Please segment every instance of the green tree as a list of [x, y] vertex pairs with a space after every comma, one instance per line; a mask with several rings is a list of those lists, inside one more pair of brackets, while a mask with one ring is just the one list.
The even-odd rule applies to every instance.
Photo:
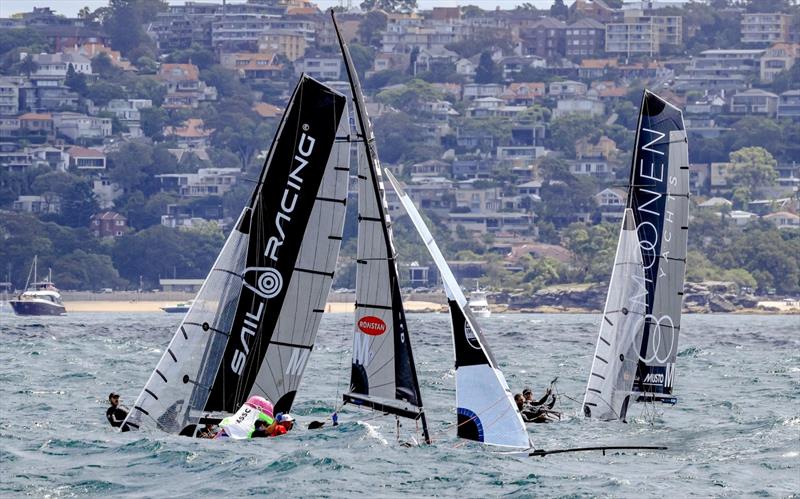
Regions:
[[98, 211], [98, 204], [94, 197], [91, 184], [85, 178], [65, 172], [55, 171], [38, 176], [33, 183], [32, 190], [37, 194], [45, 196], [54, 195], [60, 197], [61, 213], [52, 218], [59, 223], [71, 227], [88, 227], [90, 216]]
[[359, 39], [362, 44], [376, 48], [380, 47], [382, 35], [387, 26], [387, 15], [379, 10], [369, 10], [360, 23], [358, 29], [358, 35]]
[[481, 53], [478, 66], [476, 68], [475, 83], [498, 83], [502, 81], [502, 73], [492, 59], [490, 52], [486, 51]]
[[761, 147], [746, 147], [730, 153], [730, 161], [729, 178], [731, 185], [735, 188], [747, 189], [751, 193], [758, 195], [763, 187], [771, 186], [777, 178], [777, 162], [767, 150]]
[[95, 105], [102, 107], [106, 106], [113, 99], [122, 99], [126, 97], [126, 92], [121, 86], [105, 81], [98, 81], [88, 87], [85, 96], [93, 101]]
[[69, 63], [68, 69], [65, 80], [65, 85], [75, 92], [80, 95], [84, 95], [87, 90], [86, 76], [82, 73], [78, 73], [76, 72], [72, 63]]
[[78, 249], [57, 259], [57, 265], [54, 269], [54, 280], [62, 289], [81, 290], [92, 290], [97, 291], [103, 288], [120, 288], [126, 286], [126, 281], [120, 277], [118, 271], [114, 268], [110, 255], [91, 253]]
[[35, 72], [38, 70], [38, 62], [37, 64], [30, 53], [22, 59], [18, 65], [18, 70], [20, 74], [24, 74], [29, 77]]
[[548, 134], [548, 141], [551, 148], [563, 152], [568, 158], [575, 158], [575, 145], [578, 140], [585, 137], [593, 138], [597, 138], [599, 129], [601, 125], [600, 121], [596, 118], [588, 118], [584, 116], [576, 114], [570, 114], [552, 120]]
[[569, 14], [569, 8], [565, 5], [564, 0], [554, 0], [553, 4], [550, 8], [550, 16], [563, 20], [566, 20]]
[[413, 12], [417, 6], [417, 0], [364, 0], [360, 5], [361, 10], [367, 12], [373, 10], [381, 10], [390, 13], [396, 12], [407, 13]]
[[430, 84], [420, 79], [415, 79], [400, 87], [391, 88], [380, 92], [375, 96], [377, 100], [404, 112], [408, 113], [419, 114], [424, 103], [442, 98], [443, 96], [442, 92]]
[[152, 107], [148, 108], [140, 109], [140, 122], [143, 133], [148, 137], [154, 140], [161, 140], [163, 137], [163, 128], [166, 123], [167, 118], [167, 114], [161, 107]]
[[162, 0], [109, 0], [109, 9], [103, 20], [103, 27], [112, 40], [112, 47], [131, 59], [136, 60], [141, 56], [153, 51], [153, 41], [149, 38], [144, 29], [147, 24], [155, 19], [158, 12], [165, 11], [168, 4]]
[[782, 127], [775, 121], [769, 118], [752, 116], [746, 116], [733, 124], [730, 131], [726, 136], [729, 151], [733, 151], [747, 147], [755, 146], [759, 146], [767, 150], [774, 156], [779, 156], [784, 148], [782, 141]]

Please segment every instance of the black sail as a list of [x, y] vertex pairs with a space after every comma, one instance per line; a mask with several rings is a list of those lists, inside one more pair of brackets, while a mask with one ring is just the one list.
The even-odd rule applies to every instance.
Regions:
[[[296, 272], [317, 273], [318, 269], [302, 269], [295, 266], [333, 145], [346, 102], [345, 98], [313, 79], [304, 76], [296, 89], [265, 164], [260, 182], [251, 202], [250, 216], [245, 225], [249, 240], [243, 286], [229, 341], [206, 405], [206, 410], [234, 412], [250, 394], [273, 335], [291, 280]], [[273, 400], [277, 411], [290, 409], [292, 400]]]
[[304, 75], [295, 89], [280, 124], [250, 203], [244, 208], [196, 298], [133, 407], [126, 422], [133, 428], [148, 426], [179, 434], [210, 413], [234, 413], [250, 395], [262, 395], [275, 403], [276, 410], [289, 410], [314, 342], [335, 267], [342, 234], [348, 178], [349, 145], [335, 140], [347, 128], [346, 97]]

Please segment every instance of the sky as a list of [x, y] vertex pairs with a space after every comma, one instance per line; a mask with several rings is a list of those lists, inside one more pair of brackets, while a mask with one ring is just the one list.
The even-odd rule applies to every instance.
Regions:
[[[70, 17], [75, 17], [80, 9], [85, 6], [93, 9], [107, 5], [107, 0], [0, 0], [0, 17], [6, 17], [19, 12], [29, 12], [35, 7], [50, 7], [60, 14]], [[525, 0], [417, 0], [419, 8], [426, 9], [437, 6], [476, 5], [488, 10], [492, 10], [498, 6], [504, 9], [509, 9], [519, 4], [525, 3]], [[526, 0], [540, 9], [552, 6], [552, 0]], [[317, 4], [322, 8], [338, 5], [339, 0], [316, 0]], [[185, 0], [168, 0], [173, 4], [182, 4]], [[361, 0], [352, 0], [352, 5], [357, 6]], [[245, 0], [228, 0], [232, 3], [242, 2]], [[201, 0], [205, 1], [218, 1], [216, 0]], [[569, 0], [567, 4], [573, 3]]]

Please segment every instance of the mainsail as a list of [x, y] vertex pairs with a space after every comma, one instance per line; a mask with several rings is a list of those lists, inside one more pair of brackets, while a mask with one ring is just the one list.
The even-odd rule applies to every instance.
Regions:
[[332, 10], [333, 22], [344, 58], [352, 92], [356, 118], [356, 139], [358, 155], [358, 221], [356, 303], [350, 389], [343, 396], [344, 402], [360, 405], [400, 416], [421, 420], [425, 440], [429, 441], [428, 433], [402, 300], [390, 220], [384, 191], [381, 166], [378, 158], [374, 136], [364, 104], [359, 81], [346, 44], [341, 36]]
[[391, 173], [386, 169], [386, 175], [398, 195], [401, 202], [429, 251], [441, 275], [451, 315], [456, 375], [457, 433], [459, 437], [493, 445], [525, 449], [532, 447], [525, 425], [513, 399], [512, 394], [483, 335], [480, 327], [467, 304], [467, 300], [435, 241], [409, 196], [405, 193]]
[[170, 432], [185, 432], [210, 413], [233, 414], [251, 395], [259, 395], [273, 401], [276, 413], [290, 408], [315, 339], [329, 290], [341, 242], [348, 180], [349, 143], [336, 139], [349, 133], [345, 97], [307, 76], [301, 77], [284, 114], [250, 203], [245, 207], [194, 302], [125, 421], [131, 427], [152, 426]]
[[689, 190], [689, 171], [687, 138], [681, 111], [653, 93], [645, 90], [642, 101], [625, 212], [605, 309], [582, 410], [586, 416], [604, 419], [625, 419], [631, 394], [637, 400], [658, 400], [675, 403], [675, 399], [672, 394], [680, 324], [687, 249]]

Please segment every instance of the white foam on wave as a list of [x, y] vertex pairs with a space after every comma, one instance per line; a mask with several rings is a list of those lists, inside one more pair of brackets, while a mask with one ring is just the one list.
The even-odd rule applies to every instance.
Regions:
[[800, 452], [794, 451], [790, 451], [792, 452], [788, 452], [782, 455], [782, 457], [787, 458], [794, 458], [800, 456]]
[[374, 439], [381, 443], [381, 445], [388, 446], [388, 441], [382, 436], [378, 430], [378, 426], [375, 426], [363, 421], [358, 421], [358, 424], [365, 426], [367, 429], [367, 437]]

